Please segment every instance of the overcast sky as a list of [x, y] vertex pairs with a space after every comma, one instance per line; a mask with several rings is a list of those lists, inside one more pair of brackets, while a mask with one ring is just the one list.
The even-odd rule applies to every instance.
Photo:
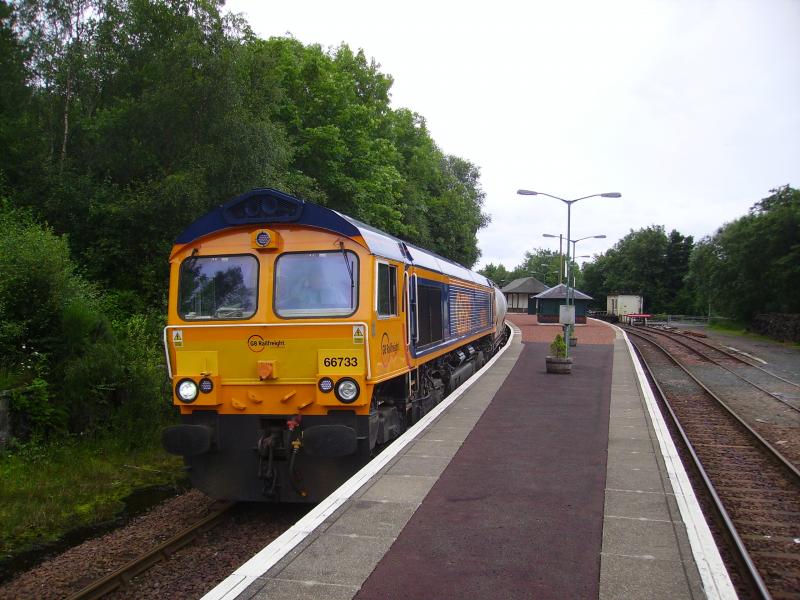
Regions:
[[566, 205], [550, 198], [515, 195], [520, 187], [570, 199], [596, 193], [619, 191], [621, 199], [591, 198], [572, 205], [572, 239], [601, 234], [609, 237], [578, 242], [578, 255], [604, 252], [630, 231], [655, 224], [700, 238], [742, 215], [774, 187], [800, 183], [800, 0], [543, 2], [406, 0], [401, 3], [383, 3], [378, 0], [296, 1], [233, 0], [226, 5], [229, 10], [243, 13], [260, 37], [291, 35], [304, 43], [361, 48], [394, 78], [392, 100], [394, 107], [406, 107], [424, 116], [434, 139], [444, 152], [468, 159], [479, 167], [491, 225], [477, 233], [482, 254], [477, 266], [500, 262], [509, 269], [521, 263], [525, 251], [539, 247], [557, 249], [558, 242], [543, 238], [542, 233], [566, 234]]

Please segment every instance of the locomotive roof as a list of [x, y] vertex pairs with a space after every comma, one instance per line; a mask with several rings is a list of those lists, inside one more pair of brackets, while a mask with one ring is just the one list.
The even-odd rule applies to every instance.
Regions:
[[216, 208], [189, 225], [176, 239], [175, 244], [187, 244], [203, 236], [226, 229], [243, 225], [267, 226], [278, 223], [292, 223], [320, 228], [349, 237], [363, 237], [371, 253], [408, 264], [414, 264], [438, 272], [487, 286], [492, 286], [491, 282], [484, 276], [472, 271], [461, 265], [427, 250], [406, 242], [339, 212], [270, 188], [257, 188], [243, 194]]

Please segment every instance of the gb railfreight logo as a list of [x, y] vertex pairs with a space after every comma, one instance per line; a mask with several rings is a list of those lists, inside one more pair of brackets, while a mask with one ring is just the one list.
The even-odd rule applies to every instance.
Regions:
[[266, 340], [261, 336], [256, 334], [249, 337], [247, 343], [249, 349], [254, 352], [262, 352], [266, 347], [279, 348], [285, 348], [285, 340]]
[[386, 368], [399, 349], [399, 343], [395, 342], [391, 342], [388, 333], [384, 333], [381, 340], [381, 364]]

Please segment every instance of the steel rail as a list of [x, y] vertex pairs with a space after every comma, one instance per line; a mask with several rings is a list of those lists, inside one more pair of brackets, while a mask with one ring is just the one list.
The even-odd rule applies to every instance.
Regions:
[[95, 581], [69, 597], [68, 600], [92, 600], [101, 598], [119, 588], [127, 585], [135, 577], [192, 542], [201, 534], [214, 527], [217, 523], [236, 503], [232, 502], [225, 502], [218, 506], [207, 516], [135, 559], [129, 562], [113, 572]]
[[800, 470], [777, 449], [759, 434], [722, 399], [689, 371], [666, 349], [655, 341], [639, 333], [635, 332], [627, 331], [627, 333], [641, 338], [657, 347], [660, 350], [678, 367], [684, 372], [712, 398], [721, 406], [759, 442], [766, 451], [772, 454], [774, 458], [780, 462], [785, 468], [789, 470], [800, 485]]
[[[800, 414], [800, 407], [795, 406], [778, 395], [766, 389], [726, 366], [722, 364], [710, 356], [702, 352], [676, 337], [682, 335], [671, 332], [660, 331], [654, 328], [648, 327], [646, 329], [648, 333], [663, 336], [685, 347], [696, 354], [723, 369], [762, 392]], [[753, 368], [759, 369], [768, 375], [777, 379], [793, 385], [798, 385], [793, 382], [784, 379], [733, 354], [717, 348], [712, 345], [695, 339], [690, 336], [681, 336], [695, 341]], [[629, 328], [622, 328], [631, 333], [643, 337], [641, 333], [636, 333]]]
[[774, 373], [757, 364], [754, 364], [740, 355], [726, 350], [696, 337], [679, 332], [660, 329], [656, 327], [647, 326], [646, 329], [664, 335], [682, 337], [693, 341], [725, 355], [735, 360], [759, 370], [772, 377], [795, 387], [800, 388], [800, 383], [792, 381]]
[[[735, 560], [739, 565], [750, 585], [764, 600], [770, 600], [772, 597], [756, 566], [712, 482], [693, 446], [670, 404], [653, 371], [638, 346], [636, 350], [663, 404], [666, 409], [688, 452], [708, 494], [711, 498], [716, 515], [724, 535], [734, 551]], [[682, 368], [669, 353], [657, 343], [640, 335], [644, 339], [658, 348], [671, 360], [678, 366]]]

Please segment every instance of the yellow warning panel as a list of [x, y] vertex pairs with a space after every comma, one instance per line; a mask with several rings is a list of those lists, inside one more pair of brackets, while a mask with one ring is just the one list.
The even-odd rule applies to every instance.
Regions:
[[219, 374], [218, 365], [218, 351], [182, 351], [178, 350], [176, 353], [176, 374], [186, 376], [211, 375], [215, 375]]

